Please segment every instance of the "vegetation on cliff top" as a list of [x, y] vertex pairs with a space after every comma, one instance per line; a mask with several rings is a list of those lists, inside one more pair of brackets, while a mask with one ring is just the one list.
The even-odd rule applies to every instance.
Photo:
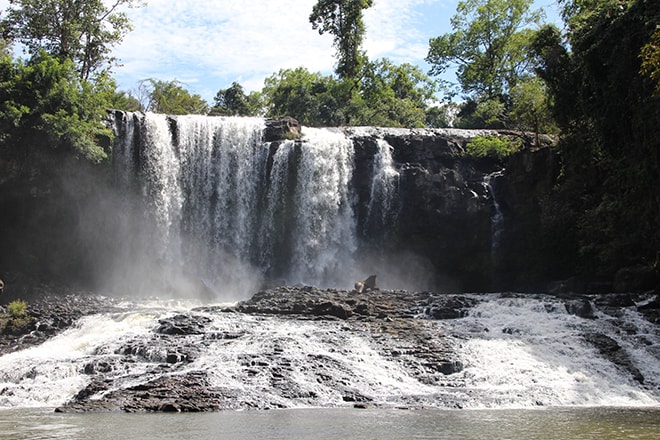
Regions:
[[[561, 0], [565, 29], [543, 24], [540, 12], [531, 10], [531, 0], [461, 0], [451, 21], [452, 32], [431, 39], [427, 60], [432, 66], [429, 75], [409, 64], [397, 65], [386, 59], [369, 60], [360, 47], [365, 33], [361, 12], [373, 5], [371, 0], [319, 0], [310, 13], [311, 26], [333, 36], [338, 58], [334, 75], [311, 72], [303, 67], [282, 70], [267, 78], [262, 91], [246, 94], [239, 82], [219, 91], [211, 106], [176, 82], [145, 79], [135, 93], [118, 90], [110, 72], [112, 48], [131, 28], [120, 8], [140, 5], [135, 0], [117, 0], [109, 7], [99, 0], [69, 1], [11, 0], [0, 22], [0, 154], [29, 160], [31, 148], [59, 148], [96, 163], [109, 158], [101, 140], [111, 135], [104, 123], [106, 108], [223, 115], [292, 115], [306, 125], [368, 125], [422, 127], [504, 128], [558, 133], [563, 170], [554, 192], [541, 202], [543, 227], [562, 238], [552, 259], [561, 259], [592, 273], [610, 273], [620, 267], [639, 264], [657, 267], [660, 263], [660, 137], [660, 4], [653, 0]], [[457, 68], [457, 84], [433, 78], [451, 67]], [[15, 43], [27, 48], [28, 60], [15, 59], [9, 50]]]

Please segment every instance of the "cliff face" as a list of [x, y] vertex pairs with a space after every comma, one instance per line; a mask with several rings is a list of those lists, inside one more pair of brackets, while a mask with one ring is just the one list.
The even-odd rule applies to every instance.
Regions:
[[[488, 163], [485, 170], [479, 169], [474, 162], [463, 158], [464, 145], [474, 133], [457, 131], [449, 132], [425, 130], [370, 130], [357, 131], [349, 131], [356, 146], [357, 157], [367, 157], [376, 139], [383, 139], [391, 146], [394, 165], [399, 172], [398, 189], [398, 216], [391, 239], [380, 245], [396, 254], [409, 254], [418, 256], [433, 269], [436, 276], [434, 283], [438, 290], [486, 290], [491, 275], [492, 221], [492, 196], [484, 182], [485, 175], [498, 169], [498, 163]], [[358, 182], [356, 188], [365, 188], [365, 183]], [[361, 166], [369, 167], [367, 160]]]
[[[561, 169], [556, 151], [547, 145], [542, 148], [530, 148], [530, 140], [523, 138], [523, 149], [504, 160], [491, 158], [473, 159], [464, 154], [466, 145], [476, 136], [497, 135], [518, 137], [516, 134], [482, 130], [348, 129], [363, 167], [369, 167], [368, 158], [373, 156], [375, 139], [384, 139], [392, 148], [392, 157], [399, 172], [399, 186], [400, 208], [395, 237], [384, 245], [398, 252], [409, 252], [422, 257], [435, 269], [438, 290], [484, 291], [508, 289], [543, 289], [549, 280], [565, 274], [555, 270], [546, 253], [551, 244], [543, 242], [548, 235], [543, 220], [542, 202], [551, 192]], [[365, 188], [367, 182], [357, 182], [357, 188]]]
[[[74, 283], [78, 281], [89, 281], [96, 266], [95, 255], [103, 249], [94, 247], [92, 237], [102, 238], [104, 234], [102, 219], [107, 213], [101, 212], [99, 201], [108, 196], [108, 167], [95, 166], [59, 150], [48, 148], [28, 148], [22, 145], [20, 153], [0, 151], [0, 160], [4, 165], [0, 187], [0, 274], [7, 284], [7, 292], [15, 292], [15, 286], [36, 283]], [[88, 229], [95, 223], [95, 229]]]
[[[506, 163], [493, 159], [472, 160], [464, 155], [465, 146], [473, 136], [495, 134], [487, 131], [357, 128], [333, 129], [344, 134], [353, 144], [353, 173], [350, 181], [357, 242], [356, 260], [370, 258], [375, 271], [394, 269], [414, 277], [416, 271], [431, 279], [419, 284], [440, 291], [483, 291], [541, 286], [556, 275], [545, 269], [548, 257], [544, 255], [541, 200], [551, 191], [558, 173], [557, 155], [549, 147], [534, 151], [526, 149], [510, 158]], [[115, 186], [118, 171], [108, 166], [95, 167], [58, 153], [43, 150], [33, 153], [30, 159], [15, 167], [23, 169], [0, 181], [0, 239], [3, 244], [0, 254], [0, 276], [12, 281], [21, 276], [44, 281], [90, 282], [107, 269], [114, 245], [125, 228], [120, 227], [121, 213], [116, 212], [114, 199], [122, 196]], [[392, 187], [375, 190], [374, 173], [385, 151], [389, 153], [386, 173], [392, 173]], [[267, 166], [272, 168], [274, 157], [284, 141], [272, 141]], [[300, 160], [301, 148], [306, 148], [304, 141], [297, 141], [292, 156]], [[175, 119], [170, 119], [174, 139], [181, 135]], [[281, 241], [292, 237], [288, 232], [276, 238]], [[289, 193], [285, 204], [296, 203]], [[137, 139], [146, 134], [136, 132]], [[274, 250], [287, 244], [280, 243]]]

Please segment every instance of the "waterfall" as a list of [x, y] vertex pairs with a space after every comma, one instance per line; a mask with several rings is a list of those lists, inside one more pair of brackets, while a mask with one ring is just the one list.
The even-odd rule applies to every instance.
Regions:
[[346, 264], [356, 249], [355, 219], [349, 185], [353, 170], [353, 151], [351, 141], [342, 134], [320, 129], [305, 128], [306, 138], [302, 145], [296, 190], [296, 206], [297, 210], [294, 243], [294, 255], [291, 268], [294, 280], [299, 282], [306, 280], [314, 284], [323, 284], [329, 282], [339, 282], [340, 278], [336, 275], [349, 268]]
[[352, 259], [357, 247], [354, 202], [351, 185], [353, 174], [353, 148], [351, 140], [342, 132], [304, 127], [304, 136], [301, 142], [286, 141], [272, 145], [261, 140], [265, 122], [262, 118], [236, 118], [193, 116], [169, 116], [147, 113], [128, 113], [115, 118], [116, 152], [114, 159], [115, 179], [120, 190], [137, 198], [132, 211], [137, 220], [124, 225], [122, 261], [131, 261], [130, 268], [138, 278], [148, 271], [154, 278], [181, 276], [204, 281], [205, 287], [231, 284], [250, 278], [257, 282], [264, 277], [296, 283], [323, 285], [351, 282], [344, 272], [352, 268]]
[[487, 192], [490, 197], [493, 211], [491, 218], [491, 253], [494, 258], [497, 254], [500, 246], [500, 241], [503, 228], [503, 224], [504, 216], [500, 204], [497, 199], [495, 191], [492, 185], [492, 180], [503, 176], [503, 170], [500, 170], [493, 173], [489, 174], [484, 177], [484, 186]]
[[378, 149], [374, 159], [370, 196], [367, 214], [367, 222], [368, 228], [383, 231], [387, 225], [392, 224], [393, 220], [396, 215], [396, 207], [395, 207], [399, 174], [394, 165], [392, 157], [392, 147], [388, 142], [383, 139], [377, 139], [377, 145]]

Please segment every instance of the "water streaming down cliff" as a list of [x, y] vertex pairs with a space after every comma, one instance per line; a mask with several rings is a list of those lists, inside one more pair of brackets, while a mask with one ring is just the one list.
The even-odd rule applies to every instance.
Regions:
[[504, 219], [504, 215], [496, 194], [495, 188], [493, 186], [493, 180], [503, 176], [503, 171], [496, 171], [496, 172], [488, 174], [484, 177], [484, 185], [491, 200], [493, 211], [491, 218], [491, 254], [493, 258], [496, 258], [501, 242], [502, 231]]
[[395, 221], [398, 214], [397, 197], [397, 189], [399, 177], [399, 171], [395, 168], [392, 156], [392, 147], [388, 142], [383, 139], [377, 139], [377, 151], [374, 157], [373, 164], [372, 180], [370, 187], [370, 194], [365, 229], [368, 234], [380, 235], [388, 230]]
[[[262, 277], [294, 283], [347, 286], [364, 275], [355, 265], [354, 258], [359, 246], [357, 238], [358, 219], [355, 210], [356, 198], [353, 186], [354, 163], [352, 142], [343, 132], [336, 130], [305, 128], [302, 141], [263, 142], [262, 137], [265, 121], [259, 118], [217, 118], [198, 116], [171, 117], [147, 113], [118, 113], [115, 118], [116, 143], [114, 161], [117, 185], [128, 194], [123, 215], [133, 216], [135, 222], [125, 220], [125, 229], [118, 234], [124, 242], [119, 261], [132, 260], [132, 267], [119, 269], [124, 276], [134, 270], [136, 279], [143, 277], [146, 269], [135, 262], [137, 252], [149, 272], [167, 274], [157, 278], [177, 277], [188, 281], [202, 280], [206, 287], [215, 290], [217, 285], [237, 286], [237, 290], [248, 291], [259, 283]], [[393, 168], [389, 144], [381, 140], [374, 160], [371, 198], [368, 203], [368, 221], [378, 223], [380, 230], [386, 230], [391, 219], [397, 172]], [[133, 288], [142, 281], [130, 281]], [[154, 279], [145, 282], [154, 285]]]

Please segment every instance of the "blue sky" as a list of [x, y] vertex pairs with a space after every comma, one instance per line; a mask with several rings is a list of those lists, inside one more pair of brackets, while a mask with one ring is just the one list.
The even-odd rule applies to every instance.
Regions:
[[[331, 73], [334, 65], [334, 51], [331, 35], [319, 35], [307, 20], [316, 0], [147, 0], [147, 6], [127, 11], [135, 28], [113, 52], [120, 60], [120, 66], [114, 68], [114, 74], [121, 89], [134, 90], [140, 80], [151, 78], [162, 80], [179, 80], [191, 93], [197, 93], [211, 103], [217, 91], [237, 80], [248, 91], [262, 89], [264, 78], [284, 68], [305, 67], [313, 72]], [[449, 21], [455, 11], [458, 0], [375, 0], [373, 6], [365, 11], [366, 35], [364, 47], [370, 59], [387, 57], [396, 63], [406, 62], [419, 65], [427, 72], [428, 68], [424, 61], [428, 48], [428, 39], [451, 31]], [[535, 0], [534, 7], [546, 11], [546, 21], [558, 21], [556, 0]], [[0, 0], [0, 9], [5, 10], [8, 0]]]

